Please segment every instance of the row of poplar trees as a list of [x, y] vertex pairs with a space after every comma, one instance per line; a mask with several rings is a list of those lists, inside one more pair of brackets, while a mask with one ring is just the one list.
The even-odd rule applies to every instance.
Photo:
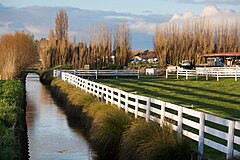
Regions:
[[89, 29], [89, 42], [81, 38], [77, 44], [75, 37], [73, 42], [71, 42], [68, 37], [68, 16], [64, 10], [60, 10], [57, 14], [55, 21], [55, 33], [51, 28], [48, 39], [41, 39], [38, 46], [40, 59], [42, 60], [43, 70], [57, 65], [69, 65], [77, 69], [80, 69], [84, 67], [84, 65], [90, 65], [94, 69], [101, 69], [106, 68], [110, 64], [114, 64], [114, 66], [122, 67], [127, 65], [130, 57], [131, 47], [131, 40], [129, 28], [126, 22], [123, 21], [120, 25], [115, 25], [114, 32], [104, 24], [99, 24], [96, 32], [94, 27]]
[[202, 19], [194, 23], [191, 22], [182, 24], [178, 23], [173, 23], [165, 25], [156, 26], [156, 30], [154, 42], [154, 49], [158, 57], [159, 62], [161, 67], [166, 67], [167, 64], [178, 65], [183, 60], [191, 60], [193, 64], [199, 64], [201, 59], [201, 55], [205, 53], [230, 52], [240, 52], [240, 35], [239, 26], [238, 22], [230, 23], [227, 21], [217, 25], [211, 22], [204, 19]]

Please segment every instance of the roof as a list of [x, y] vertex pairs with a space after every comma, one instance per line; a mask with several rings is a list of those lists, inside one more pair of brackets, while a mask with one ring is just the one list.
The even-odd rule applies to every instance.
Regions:
[[203, 54], [202, 57], [217, 57], [232, 56], [240, 56], [240, 52], [224, 52], [220, 53], [217, 53]]

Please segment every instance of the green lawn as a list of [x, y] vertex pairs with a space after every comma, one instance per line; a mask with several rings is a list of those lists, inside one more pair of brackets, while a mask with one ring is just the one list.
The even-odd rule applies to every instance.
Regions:
[[120, 78], [118, 79], [101, 79], [95, 80], [106, 85], [136, 94], [152, 97], [165, 101], [173, 103], [184, 106], [189, 106], [193, 105], [196, 110], [202, 111], [213, 114], [223, 117], [231, 119], [240, 119], [240, 81], [235, 82], [233, 77], [228, 79], [224, 78], [217, 82], [215, 78], [208, 81], [203, 80], [205, 79], [196, 80], [192, 78], [189, 80], [182, 79], [178, 80], [174, 79], [156, 78], [142, 78], [138, 79], [134, 78]]

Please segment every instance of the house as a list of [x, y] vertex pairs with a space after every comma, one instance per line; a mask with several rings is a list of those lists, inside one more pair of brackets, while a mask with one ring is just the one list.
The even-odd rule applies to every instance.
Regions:
[[132, 60], [131, 58], [131, 63], [140, 63], [138, 62], [145, 63], [154, 63], [158, 62], [158, 60], [156, 54], [153, 50], [146, 50], [142, 52], [139, 52], [133, 56]]

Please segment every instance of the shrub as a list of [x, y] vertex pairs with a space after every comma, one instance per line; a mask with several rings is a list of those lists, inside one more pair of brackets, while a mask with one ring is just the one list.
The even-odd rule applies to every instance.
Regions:
[[40, 73], [40, 82], [46, 85], [50, 85], [53, 79], [53, 70], [47, 70]]

